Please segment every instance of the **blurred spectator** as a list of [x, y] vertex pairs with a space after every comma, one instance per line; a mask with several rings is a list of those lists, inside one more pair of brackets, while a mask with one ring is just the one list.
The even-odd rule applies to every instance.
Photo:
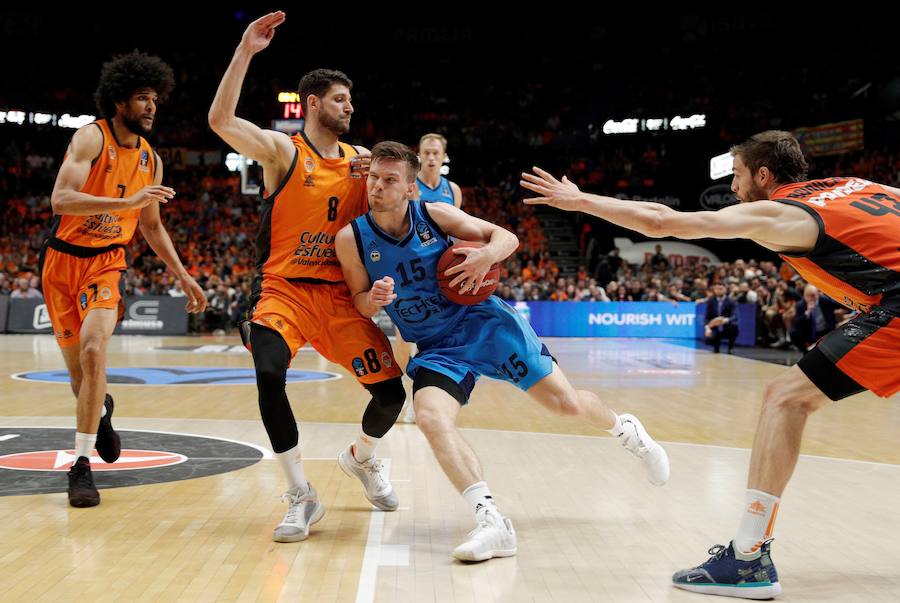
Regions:
[[655, 253], [650, 259], [649, 264], [654, 270], [663, 271], [667, 270], [669, 266], [669, 261], [663, 252], [661, 245], [657, 244], [655, 247]]
[[10, 297], [13, 299], [42, 299], [43, 297], [41, 292], [37, 289], [31, 286], [29, 279], [25, 278], [20, 278], [16, 280], [16, 288], [11, 293]]
[[730, 355], [733, 351], [734, 343], [738, 334], [737, 309], [735, 301], [731, 298], [726, 296], [726, 290], [724, 284], [717, 284], [713, 286], [714, 295], [707, 300], [704, 335], [706, 344], [713, 346], [714, 353], [719, 353], [721, 344], [724, 339], [727, 343], [727, 350]]
[[827, 297], [821, 295], [816, 287], [812, 285], [806, 285], [803, 298], [796, 303], [796, 313], [790, 334], [790, 343], [801, 351], [808, 351], [820, 338], [834, 329], [836, 325], [835, 311], [837, 304]]

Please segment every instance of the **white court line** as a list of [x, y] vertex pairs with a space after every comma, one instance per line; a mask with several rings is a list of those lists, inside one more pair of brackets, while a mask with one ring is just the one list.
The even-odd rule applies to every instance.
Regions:
[[[356, 603], [370, 603], [374, 601], [378, 567], [381, 560], [381, 545], [383, 533], [385, 512], [373, 508], [371, 516], [363, 562], [361, 569], [356, 599]], [[383, 474], [386, 480], [390, 479], [391, 459], [381, 459], [383, 464]]]
[[[599, 439], [613, 439], [612, 436], [599, 436], [576, 434], [564, 434], [548, 432], [539, 432], [508, 430], [489, 429], [465, 427], [460, 429], [473, 431], [539, 435], [546, 436], [554, 436], [568, 438]], [[848, 459], [840, 457], [831, 457], [819, 455], [800, 454], [800, 458], [806, 458], [862, 464], [900, 468], [900, 464], [883, 462]], [[750, 451], [750, 448], [697, 443], [689, 442], [680, 442], [657, 440], [659, 444], [682, 446], [691, 446], [720, 449], [729, 450], [737, 450]]]
[[[611, 439], [611, 436], [554, 433], [550, 432], [509, 430], [466, 427], [459, 429], [484, 432], [508, 433], [586, 439]], [[172, 435], [190, 435], [210, 439], [217, 439], [250, 446], [264, 453], [264, 459], [274, 459], [273, 453], [263, 447], [247, 442], [214, 436], [202, 435], [183, 432], [168, 432], [160, 431], [122, 428], [122, 430], [162, 433]], [[818, 455], [800, 454], [800, 458], [805, 458], [900, 468], [900, 464], [875, 461], [870, 461]], [[659, 444], [682, 446], [691, 446], [729, 450], [741, 450], [750, 451], [751, 448], [686, 442], [681, 442], [657, 440]], [[298, 425], [324, 425], [328, 426], [343, 425], [351, 425], [358, 426], [358, 423], [313, 421], [302, 421]], [[31, 426], [0, 426], [0, 428], [68, 428], [64, 427], [43, 425]], [[183, 418], [185, 419], [173, 419], [179, 421], [214, 422], [218, 420], [209, 419]], [[129, 417], [121, 419], [157, 420], [161, 419], [149, 417]], [[255, 422], [256, 420], [244, 420], [230, 419], [224, 421], [235, 422]], [[56, 417], [48, 416], [47, 419], [71, 419], [71, 417]], [[308, 458], [307, 460], [333, 460], [330, 458]], [[398, 482], [403, 480], [390, 480]]]

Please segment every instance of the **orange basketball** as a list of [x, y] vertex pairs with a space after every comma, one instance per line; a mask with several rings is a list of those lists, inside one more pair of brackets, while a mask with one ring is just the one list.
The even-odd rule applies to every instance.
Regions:
[[449, 275], [444, 274], [446, 270], [465, 261], [466, 256], [462, 254], [457, 254], [452, 250], [464, 247], [481, 247], [485, 244], [478, 242], [459, 241], [446, 250], [439, 259], [437, 266], [438, 283], [441, 291], [450, 301], [463, 305], [472, 305], [482, 302], [492, 295], [499, 285], [500, 271], [500, 263], [494, 263], [486, 275], [480, 288], [476, 291], [459, 292], [460, 283], [453, 288], [449, 288], [449, 282], [460, 275], [456, 273]]

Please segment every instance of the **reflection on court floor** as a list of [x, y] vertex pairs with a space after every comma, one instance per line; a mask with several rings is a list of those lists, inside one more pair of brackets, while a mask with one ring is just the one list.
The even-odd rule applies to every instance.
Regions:
[[[177, 601], [699, 601], [698, 596], [670, 588], [672, 571], [705, 560], [706, 549], [731, 537], [743, 497], [750, 447], [764, 384], [785, 368], [694, 348], [692, 342], [624, 339], [547, 339], [547, 345], [576, 386], [594, 390], [620, 412], [634, 412], [668, 449], [673, 476], [665, 488], [652, 487], [614, 441], [589, 427], [550, 414], [509, 384], [481, 379], [460, 418], [464, 435], [480, 456], [494, 495], [519, 532], [519, 555], [475, 565], [455, 563], [449, 553], [473, 526], [469, 509], [445, 477], [416, 426], [397, 424], [379, 446], [402, 505], [395, 513], [377, 512], [364, 498], [358, 484], [342, 474], [334, 458], [354, 437], [368, 396], [351, 375], [313, 353], [297, 354], [292, 370], [340, 374], [342, 379], [288, 383], [288, 395], [299, 421], [307, 474], [328, 510], [305, 542], [280, 546], [271, 541], [272, 529], [285, 512], [280, 497], [284, 485], [278, 464], [270, 459], [253, 386], [109, 385], [116, 400], [116, 423], [130, 456], [120, 470], [102, 471], [102, 504], [94, 509], [72, 509], [66, 505], [64, 464], [70, 457], [74, 401], [67, 386], [11, 379], [14, 373], [63, 370], [62, 359], [51, 337], [0, 336], [0, 460], [0, 489], [17, 487], [0, 498], [0, 543], [2, 601], [78, 600]], [[896, 445], [900, 412], [898, 402], [864, 394], [822, 410], [809, 421], [801, 458], [779, 514], [773, 557], [781, 573], [786, 601], [900, 601], [899, 534], [900, 451]], [[207, 376], [253, 369], [236, 338], [131, 337], [113, 337], [108, 364], [117, 367], [188, 367]]]

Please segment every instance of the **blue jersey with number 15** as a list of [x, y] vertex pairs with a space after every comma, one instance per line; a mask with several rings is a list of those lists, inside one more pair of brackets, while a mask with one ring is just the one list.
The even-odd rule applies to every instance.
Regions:
[[372, 283], [388, 275], [393, 279], [397, 299], [384, 308], [397, 326], [405, 341], [414, 342], [435, 338], [453, 327], [466, 312], [467, 307], [453, 303], [441, 293], [437, 280], [437, 264], [444, 251], [451, 245], [449, 238], [431, 218], [423, 201], [410, 201], [408, 210], [410, 226], [408, 233], [399, 239], [384, 232], [368, 213], [351, 222], [359, 254]]

